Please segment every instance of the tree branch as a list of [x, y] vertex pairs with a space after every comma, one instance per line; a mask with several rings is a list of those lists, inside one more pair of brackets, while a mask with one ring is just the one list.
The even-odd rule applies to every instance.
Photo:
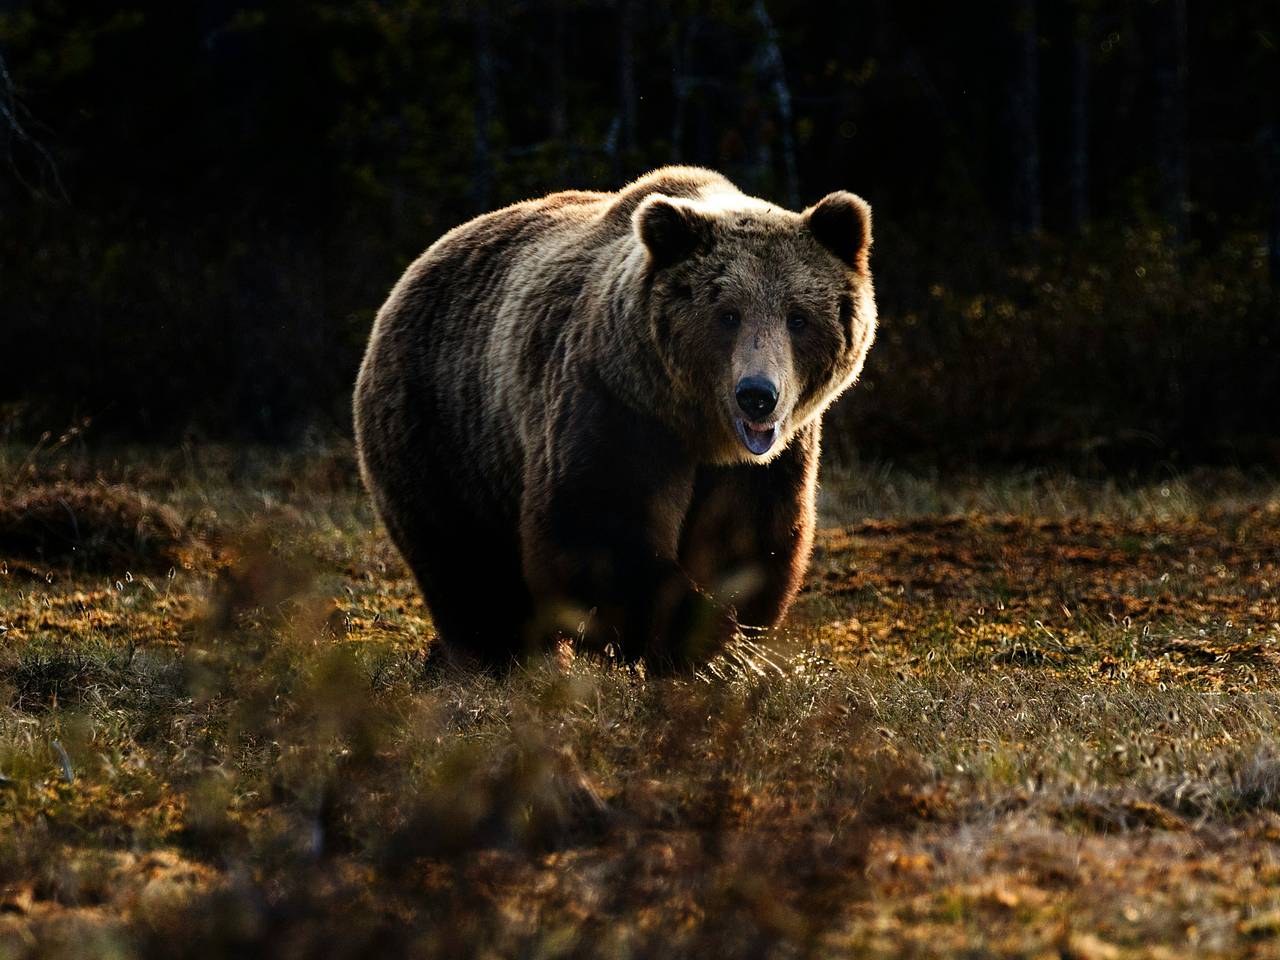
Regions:
[[51, 192], [42, 184], [33, 184], [24, 175], [15, 157], [14, 148], [16, 144], [23, 145], [35, 155], [36, 170], [42, 173], [42, 181], [52, 184], [52, 195], [65, 201], [68, 197], [55, 161], [51, 153], [27, 128], [36, 122], [20, 101], [3, 55], [0, 52], [0, 138], [6, 163], [19, 183], [34, 195], [47, 197]]

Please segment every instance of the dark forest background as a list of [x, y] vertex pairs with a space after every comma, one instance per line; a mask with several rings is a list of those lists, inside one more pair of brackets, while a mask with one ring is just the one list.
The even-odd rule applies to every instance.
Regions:
[[568, 186], [607, 189], [668, 161], [720, 168], [747, 191], [798, 208], [839, 187], [863, 194], [876, 210], [875, 268], [883, 328], [861, 386], [837, 407], [828, 434], [838, 453], [951, 462], [990, 460], [1100, 464], [1280, 463], [1280, 18], [1275, 1], [1137, 0], [1130, 2], [1019, 0], [974, 4], [887, 0], [719, 3], [592, 0], [325, 3], [144, 0], [127, 4], [0, 1], [0, 430], [20, 442], [90, 420], [94, 437], [125, 440], [208, 438], [280, 442], [349, 432], [349, 389], [374, 312], [407, 263], [449, 227], [500, 204]]

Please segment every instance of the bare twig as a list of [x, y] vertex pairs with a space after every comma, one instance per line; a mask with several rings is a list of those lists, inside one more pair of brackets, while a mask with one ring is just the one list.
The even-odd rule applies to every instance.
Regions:
[[29, 182], [15, 161], [13, 149], [14, 142], [23, 144], [35, 154], [38, 168], [44, 171], [45, 176], [52, 185], [54, 195], [63, 200], [69, 199], [54, 158], [48, 149], [29, 132], [29, 127], [35, 123], [29, 112], [18, 98], [15, 87], [2, 53], [0, 53], [0, 137], [3, 143], [4, 156], [10, 169], [18, 181], [33, 194], [45, 195], [47, 191], [42, 187]]
[[75, 779], [75, 773], [71, 761], [67, 752], [59, 740], [54, 740], [51, 744], [61, 763], [65, 779], [69, 783], [74, 783]]

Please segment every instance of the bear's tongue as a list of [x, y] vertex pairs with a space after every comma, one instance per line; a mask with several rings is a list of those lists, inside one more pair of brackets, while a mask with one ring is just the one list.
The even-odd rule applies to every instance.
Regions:
[[744, 445], [751, 452], [756, 455], [764, 455], [773, 445], [778, 435], [778, 428], [776, 424], [768, 428], [760, 429], [740, 419], [736, 423], [738, 434]]

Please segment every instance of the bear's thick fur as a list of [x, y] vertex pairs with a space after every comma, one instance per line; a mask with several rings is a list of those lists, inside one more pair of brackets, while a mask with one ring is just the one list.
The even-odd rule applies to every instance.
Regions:
[[363, 476], [390, 535], [415, 575], [447, 651], [494, 665], [561, 635], [661, 667], [697, 664], [715, 653], [740, 625], [774, 626], [783, 616], [799, 588], [811, 551], [822, 412], [857, 377], [874, 336], [876, 313], [868, 262], [871, 211], [860, 198], [838, 191], [799, 215], [743, 194], [719, 173], [674, 166], [654, 171], [616, 193], [563, 191], [483, 215], [447, 233], [410, 266], [377, 316], [355, 391], [355, 427]]

